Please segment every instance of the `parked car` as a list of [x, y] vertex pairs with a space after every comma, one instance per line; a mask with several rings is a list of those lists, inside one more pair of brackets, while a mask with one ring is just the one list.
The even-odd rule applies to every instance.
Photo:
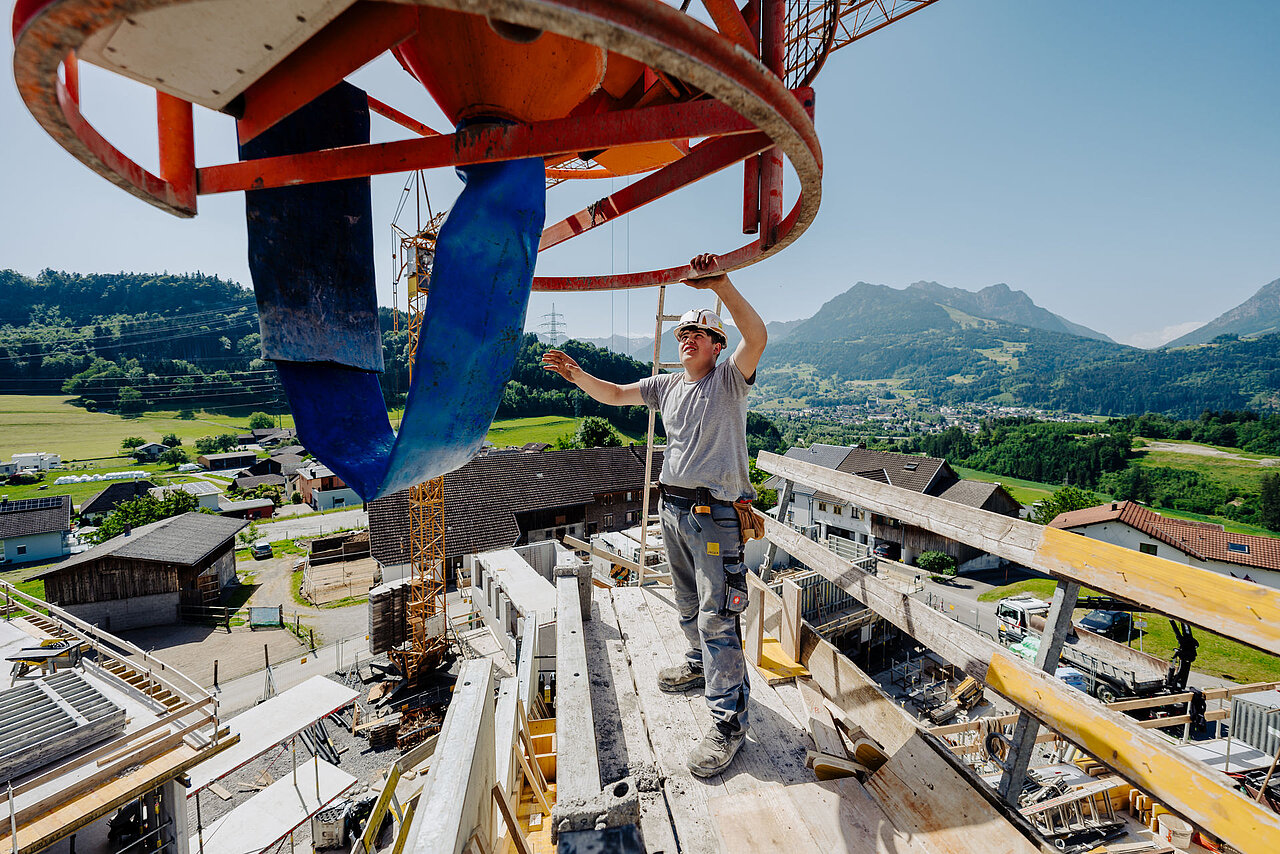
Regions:
[[1130, 612], [1102, 610], [1096, 609], [1091, 611], [1079, 621], [1078, 625], [1092, 632], [1120, 641], [1128, 641], [1133, 631], [1132, 618]]
[[252, 556], [256, 559], [273, 557], [273, 552], [271, 543], [265, 540], [261, 540], [253, 543], [250, 549]]
[[889, 542], [880, 542], [872, 550], [875, 556], [889, 560], [898, 560], [901, 555], [901, 548], [897, 543]]

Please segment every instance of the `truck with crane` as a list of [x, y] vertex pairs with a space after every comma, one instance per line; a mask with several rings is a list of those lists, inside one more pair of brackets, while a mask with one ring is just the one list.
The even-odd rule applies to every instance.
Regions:
[[[1172, 663], [1116, 642], [1085, 628], [1073, 625], [1063, 645], [1059, 660], [1086, 675], [1089, 693], [1105, 703], [1127, 698], [1148, 697], [1180, 692], [1185, 689], [1197, 643], [1186, 625], [1171, 621], [1180, 646]], [[1032, 637], [1038, 640], [1044, 629], [1051, 604], [1029, 593], [1003, 598], [996, 604], [999, 641], [1007, 647], [1022, 644]], [[1146, 611], [1141, 606], [1115, 599], [1100, 597], [1080, 597], [1078, 607], [1123, 612]]]

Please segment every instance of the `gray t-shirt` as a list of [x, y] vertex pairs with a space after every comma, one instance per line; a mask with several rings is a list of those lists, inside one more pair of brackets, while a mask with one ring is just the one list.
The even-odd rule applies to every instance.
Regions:
[[705, 486], [716, 499], [728, 501], [755, 497], [755, 491], [749, 479], [745, 432], [749, 383], [730, 357], [697, 382], [687, 382], [685, 373], [662, 374], [641, 379], [638, 387], [645, 404], [661, 412], [667, 437], [660, 480], [664, 484], [691, 489]]

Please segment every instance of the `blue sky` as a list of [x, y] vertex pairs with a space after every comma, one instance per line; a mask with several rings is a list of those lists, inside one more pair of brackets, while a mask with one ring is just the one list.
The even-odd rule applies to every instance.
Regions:
[[[817, 124], [826, 163], [823, 204], [814, 226], [787, 251], [734, 277], [767, 321], [805, 317], [859, 280], [899, 287], [924, 279], [973, 290], [1001, 281], [1026, 292], [1040, 305], [1127, 343], [1152, 346], [1222, 313], [1280, 275], [1280, 111], [1276, 107], [1280, 4], [1263, 0], [1215, 4], [1174, 0], [1060, 2], [945, 0], [833, 55], [817, 81]], [[124, 270], [216, 273], [249, 284], [241, 196], [202, 197], [196, 220], [177, 220], [116, 189], [71, 158], [38, 127], [18, 98], [11, 77], [0, 86], [5, 202], [0, 208], [0, 265], [31, 275], [46, 267], [86, 272]], [[540, 273], [621, 271], [671, 265], [702, 251], [725, 251], [740, 244], [741, 170], [735, 168], [543, 255]], [[534, 295], [528, 315], [531, 328], [555, 305], [572, 335], [595, 337], [652, 332], [656, 292]], [[86, 70], [83, 88], [87, 115], [108, 138], [145, 165], [155, 165], [152, 99], [137, 85]], [[437, 126], [444, 124], [427, 96], [394, 62], [383, 58], [352, 78], [375, 95]], [[380, 302], [391, 301], [390, 224], [405, 177], [375, 178]], [[197, 160], [203, 165], [235, 159], [231, 120], [198, 110]], [[548, 195], [549, 220], [571, 213], [626, 182], [562, 184]], [[433, 204], [446, 207], [461, 185], [443, 170], [430, 176]], [[670, 298], [677, 309], [701, 303], [694, 292], [678, 287]], [[404, 134], [378, 119], [374, 133], [387, 140]]]

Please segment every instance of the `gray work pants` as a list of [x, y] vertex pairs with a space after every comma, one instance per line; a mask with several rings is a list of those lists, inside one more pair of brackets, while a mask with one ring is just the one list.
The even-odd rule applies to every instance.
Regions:
[[664, 543], [668, 556], [680, 625], [689, 643], [687, 660], [692, 668], [702, 670], [705, 678], [705, 696], [713, 721], [732, 732], [746, 731], [749, 684], [736, 615], [726, 615], [726, 571], [745, 572], [741, 551], [740, 526], [733, 507], [712, 504], [710, 514], [693, 514], [683, 502], [663, 500], [660, 514]]

